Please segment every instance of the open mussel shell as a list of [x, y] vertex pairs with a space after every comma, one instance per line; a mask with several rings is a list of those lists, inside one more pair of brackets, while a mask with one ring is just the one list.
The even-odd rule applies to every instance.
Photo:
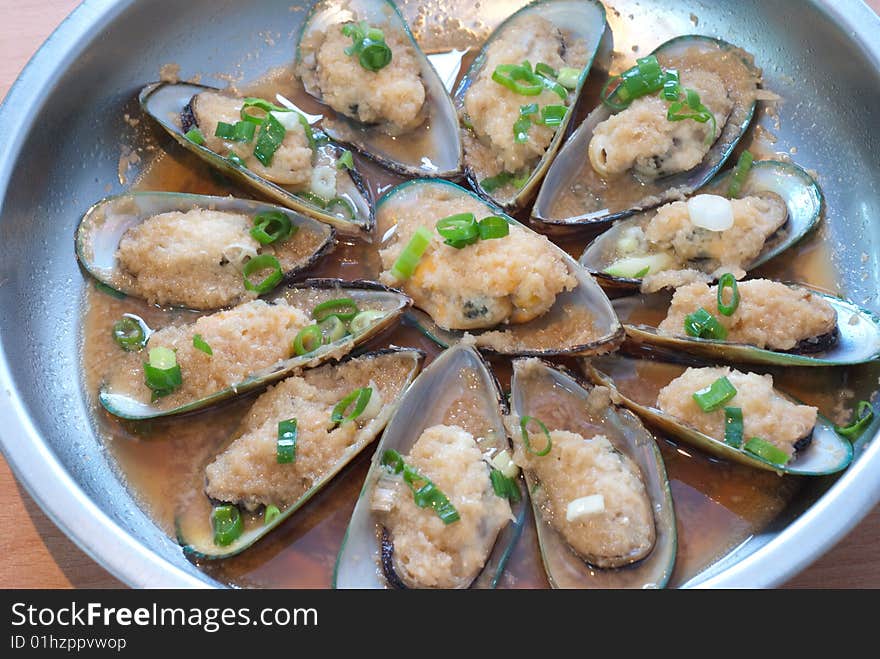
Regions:
[[722, 132], [699, 165], [688, 171], [660, 178], [650, 183], [637, 182], [631, 175], [624, 175], [633, 180], [626, 185], [616, 184], [614, 180], [605, 181], [593, 170], [588, 154], [588, 148], [597, 125], [610, 117], [613, 112], [603, 104], [594, 109], [565, 143], [547, 173], [532, 210], [532, 218], [549, 230], [564, 231], [613, 221], [685, 196], [706, 184], [724, 164], [747, 129], [753, 117], [756, 104], [755, 94], [760, 75], [749, 55], [723, 40], [699, 35], [683, 35], [661, 44], [653, 53], [664, 67], [685, 69], [689, 57], [711, 57], [718, 62], [732, 61], [741, 69], [736, 79], [736, 87], [742, 91], [733, 97], [734, 105]]
[[[583, 363], [584, 370], [592, 381], [610, 388], [615, 401], [633, 411], [647, 424], [672, 438], [679, 440], [717, 457], [759, 469], [800, 476], [823, 476], [841, 471], [849, 465], [853, 457], [853, 446], [835, 432], [833, 424], [820, 413], [808, 445], [798, 450], [786, 465], [773, 464], [743, 450], [735, 448], [696, 430], [650, 404], [643, 404], [621, 393], [613, 379], [619, 375], [633, 377], [637, 360], [617, 356]], [[669, 382], [684, 371], [669, 365], [670, 373]]]
[[[407, 454], [426, 428], [440, 424], [459, 425], [478, 439], [481, 451], [493, 454], [510, 449], [503, 419], [506, 407], [496, 380], [479, 354], [468, 346], [457, 346], [444, 352], [422, 372], [407, 392], [379, 442], [363, 487], [355, 507], [334, 567], [333, 588], [386, 588], [398, 586], [392, 573], [390, 581], [386, 574], [387, 554], [383, 555], [382, 540], [383, 530], [371, 508], [371, 493], [385, 470], [380, 460], [386, 450], [395, 449], [402, 455]], [[523, 496], [520, 502], [511, 506], [515, 518], [501, 530], [482, 570], [472, 583], [461, 587], [495, 588], [522, 529], [527, 508], [521, 481], [516, 479]]]
[[[551, 429], [569, 430], [588, 438], [597, 434], [604, 434], [616, 449], [633, 460], [638, 467], [653, 508], [656, 533], [655, 543], [649, 554], [642, 559], [618, 568], [600, 568], [587, 563], [571, 549], [563, 537], [545, 517], [545, 511], [534, 494], [541, 485], [534, 472], [526, 471], [525, 478], [532, 496], [532, 504], [543, 563], [551, 585], [556, 588], [663, 588], [673, 572], [677, 550], [677, 529], [672, 497], [663, 460], [653, 437], [636, 417], [627, 410], [612, 405], [599, 417], [588, 415], [586, 401], [592, 386], [569, 373], [552, 365], [534, 360], [514, 359], [511, 386], [512, 411], [514, 420], [528, 415], [540, 419]], [[515, 441], [521, 441], [513, 431]]]
[[76, 254], [84, 269], [99, 282], [123, 294], [141, 298], [136, 279], [121, 268], [117, 256], [119, 242], [128, 230], [156, 215], [177, 211], [183, 213], [196, 209], [224, 211], [252, 217], [259, 213], [272, 210], [283, 212], [297, 230], [292, 240], [310, 246], [296, 260], [293, 266], [284, 273], [286, 278], [292, 277], [316, 264], [334, 245], [335, 230], [330, 226], [288, 209], [253, 200], [170, 192], [130, 192], [125, 194], [106, 198], [93, 205], [84, 215], [77, 229], [75, 241]]
[[[583, 41], [587, 60], [578, 80], [569, 109], [542, 158], [533, 168], [523, 187], [514, 192], [509, 185], [492, 193], [483, 189], [479, 182], [489, 175], [480, 170], [473, 158], [469, 158], [467, 143], [464, 154], [466, 175], [472, 187], [482, 195], [508, 210], [522, 208], [532, 199], [569, 131], [581, 93], [606, 29], [605, 9], [601, 3], [594, 0], [535, 0], [507, 18], [493, 32], [461, 80], [454, 94], [454, 101], [459, 113], [463, 112], [465, 95], [484, 67], [488, 47], [524, 16], [536, 15], [548, 20], [574, 40]], [[523, 103], [527, 103], [527, 97], [523, 97]]]
[[99, 393], [99, 401], [112, 415], [129, 420], [145, 420], [196, 411], [262, 388], [286, 377], [299, 369], [314, 367], [330, 359], [338, 359], [376, 336], [396, 323], [399, 317], [411, 303], [410, 299], [400, 292], [377, 283], [366, 281], [349, 282], [336, 279], [310, 279], [278, 289], [264, 299], [268, 302], [284, 299], [289, 304], [300, 309], [308, 316], [316, 305], [332, 299], [347, 298], [354, 300], [360, 310], [376, 310], [384, 312], [362, 330], [339, 339], [304, 355], [294, 356], [251, 374], [242, 381], [218, 391], [210, 392], [199, 398], [168, 408], [163, 408], [140, 399], [132, 392], [114, 390], [112, 383], [104, 383]]
[[[349, 219], [344, 212], [332, 213], [313, 204], [298, 196], [296, 191], [262, 178], [247, 168], [239, 165], [217, 153], [186, 138], [181, 117], [188, 112], [192, 96], [206, 91], [224, 93], [220, 89], [192, 83], [175, 83], [159, 82], [146, 85], [139, 94], [139, 101], [144, 112], [154, 119], [184, 148], [200, 157], [212, 167], [236, 181], [244, 184], [277, 203], [331, 225], [342, 234], [362, 237], [368, 239], [374, 225], [374, 220], [371, 196], [360, 174], [355, 169], [346, 169], [337, 177], [338, 195], [352, 204], [356, 211], [355, 219]], [[342, 154], [341, 148], [331, 143], [317, 148], [326, 150], [336, 158]]]
[[[796, 164], [767, 160], [754, 163], [741, 189], [740, 197], [770, 193], [777, 195], [785, 202], [787, 213], [786, 223], [768, 239], [758, 256], [745, 270], [751, 270], [765, 263], [797, 243], [817, 225], [822, 213], [824, 198], [819, 185], [808, 173]], [[620, 238], [629, 227], [646, 225], [656, 211], [651, 210], [616, 223], [589, 244], [579, 259], [580, 263], [592, 273], [607, 288], [630, 290], [639, 288], [642, 279], [617, 277], [603, 272], [616, 261], [617, 244]], [[725, 195], [730, 183], [733, 172], [729, 170], [718, 176], [698, 192]]]
[[[393, 383], [400, 393], [393, 399], [385, 401], [379, 414], [359, 430], [341, 458], [327, 468], [308, 490], [294, 503], [284, 508], [274, 520], [265, 525], [263, 513], [242, 513], [244, 532], [228, 546], [218, 546], [214, 541], [214, 534], [211, 522], [211, 500], [199, 491], [178, 512], [175, 518], [176, 535], [186, 554], [199, 559], [217, 559], [228, 558], [242, 552], [283, 523], [329, 482], [381, 433], [400, 401], [407, 388], [417, 375], [424, 355], [420, 350], [405, 348], [392, 348], [364, 354], [354, 358], [346, 357], [341, 363], [354, 359], [371, 363], [377, 382], [384, 378], [402, 376], [402, 381]], [[328, 364], [318, 368], [334, 370], [337, 364]]]
[[[335, 140], [352, 146], [365, 155], [391, 170], [404, 176], [430, 176], [453, 178], [461, 174], [462, 150], [456, 114], [450, 97], [439, 75], [420, 48], [396, 5], [388, 0], [319, 0], [312, 8], [303, 25], [296, 49], [296, 59], [298, 67], [304, 58], [314, 57], [313, 47], [309, 43], [309, 36], [316, 31], [325, 32], [334, 26], [353, 21], [365, 20], [373, 27], [393, 26], [402, 30], [411, 44], [419, 64], [421, 81], [425, 88], [425, 122], [408, 133], [397, 136], [386, 135], [378, 126], [367, 125], [338, 113], [322, 122], [322, 128]], [[307, 92], [322, 102], [321, 91], [304, 79], [304, 86]]]
[[652, 355], [674, 361], [684, 354], [714, 362], [746, 363], [776, 366], [830, 366], [860, 364], [880, 359], [880, 318], [849, 301], [801, 284], [786, 284], [795, 289], [808, 289], [812, 295], [820, 297], [833, 307], [837, 314], [837, 329], [835, 333], [812, 338], [808, 344], [810, 352], [798, 352], [797, 348], [786, 352], [760, 348], [751, 345], [726, 341], [685, 336], [672, 336], [658, 331], [656, 327], [640, 323], [627, 322], [634, 314], [658, 307], [665, 299], [667, 307], [657, 310], [662, 313], [668, 306], [668, 296], [631, 296], [614, 300], [613, 305], [625, 328], [629, 347], [650, 347]]
[[[558, 295], [552, 307], [543, 315], [524, 324], [500, 326], [483, 331], [474, 330], [467, 332], [445, 329], [436, 324], [428, 314], [414, 310], [409, 317], [425, 335], [443, 347], [451, 346], [463, 340], [472, 341], [477, 348], [489, 354], [531, 356], [586, 355], [600, 354], [613, 351], [623, 340], [624, 332], [605, 293], [588, 272], [562, 250], [554, 246], [579, 283], [575, 288]], [[474, 193], [450, 182], [441, 180], [414, 180], [403, 183], [388, 191], [377, 203], [377, 214], [382, 230], [388, 233], [390, 226], [396, 226], [396, 216], [391, 209], [396, 199], [406, 199], [437, 186], [443, 186], [452, 194], [469, 195], [485, 207], [485, 214], [502, 216], [509, 222], [529, 232], [535, 233]], [[577, 328], [572, 326], [572, 307], [585, 311], [593, 321], [593, 330], [587, 339], [577, 333]], [[481, 338], [486, 333], [504, 330], [505, 338], [502, 343]], [[388, 211], [388, 221], [381, 222]]]

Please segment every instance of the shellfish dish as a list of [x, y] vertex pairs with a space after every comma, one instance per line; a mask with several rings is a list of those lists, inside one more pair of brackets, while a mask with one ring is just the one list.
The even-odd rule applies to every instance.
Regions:
[[84, 207], [72, 249], [88, 285], [83, 307], [81, 376], [95, 428], [128, 488], [185, 556], [219, 586], [403, 589], [538, 588], [659, 588], [693, 586], [761, 531], [793, 519], [796, 497], [816, 477], [835, 478], [856, 460], [874, 422], [878, 390], [850, 384], [853, 369], [880, 375], [880, 317], [843, 294], [823, 228], [833, 221], [822, 187], [836, 184], [767, 142], [763, 118], [781, 99], [764, 84], [760, 58], [735, 43], [703, 34], [627, 34], [623, 16], [597, 0], [533, 0], [462, 31], [391, 0], [315, 0], [301, 15], [291, 12], [282, 66], [220, 87], [178, 77], [144, 82], [135, 100], [155, 155], [127, 189]]

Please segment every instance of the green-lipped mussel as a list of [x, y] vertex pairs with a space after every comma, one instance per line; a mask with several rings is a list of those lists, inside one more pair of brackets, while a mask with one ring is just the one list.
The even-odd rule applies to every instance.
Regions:
[[[248, 123], [242, 116], [245, 101], [219, 89], [192, 83], [174, 83], [161, 82], [148, 85], [140, 91], [139, 100], [143, 111], [155, 120], [181, 145], [207, 162], [210, 166], [255, 190], [277, 203], [331, 225], [342, 234], [369, 238], [374, 222], [371, 196], [360, 175], [355, 169], [339, 165], [345, 151], [312, 129], [298, 112], [280, 107], [267, 113], [264, 108], [256, 106], [255, 115], [261, 111], [283, 119], [278, 125], [289, 126], [291, 133], [303, 128], [303, 145], [291, 147], [283, 179], [294, 183], [272, 182], [270, 168], [274, 157], [263, 157], [268, 166], [253, 155], [264, 129], [261, 125], [249, 140], [219, 137], [204, 126], [218, 124], [218, 117], [229, 123]], [[207, 101], [201, 126], [198, 99]]]
[[[446, 350], [414, 381], [382, 436], [354, 510], [336, 562], [333, 578], [334, 588], [495, 588], [523, 525], [526, 508], [521, 480], [511, 471], [504, 482], [517, 491], [509, 501], [493, 485], [498, 462], [509, 455], [510, 449], [503, 419], [507, 407], [493, 375], [477, 352], [464, 345]], [[435, 492], [431, 502], [417, 500], [428, 488]], [[445, 506], [437, 505], [445, 497]]]
[[[653, 356], [674, 361], [689, 357], [705, 360], [735, 363], [765, 364], [772, 366], [828, 366], [858, 364], [880, 359], [880, 320], [871, 312], [845, 299], [799, 284], [784, 284], [791, 293], [792, 303], [785, 306], [774, 301], [779, 296], [770, 288], [784, 285], [763, 280], [739, 282], [738, 292], [744, 302], [748, 294], [759, 296], [749, 308], [743, 310], [743, 303], [729, 316], [719, 313], [707, 303], [701, 306], [726, 328], [725, 339], [687, 335], [686, 321], [680, 322], [682, 314], [698, 312], [698, 300], [688, 300], [688, 305], [658, 323], [669, 308], [670, 298], [665, 293], [617, 298], [613, 305], [627, 332], [626, 350], [648, 349]], [[819, 307], [812, 315], [802, 319], [788, 313], [797, 314], [802, 305], [808, 314], [812, 307]], [[708, 287], [698, 282], [687, 287], [700, 292]], [[688, 293], [686, 289], [678, 289], [676, 296]], [[761, 285], [759, 290], [749, 291], [756, 284]], [[716, 298], [716, 289], [707, 289]]]
[[[799, 476], [820, 476], [839, 472], [848, 466], [853, 456], [852, 444], [835, 432], [833, 424], [814, 408], [805, 407], [773, 387], [768, 377], [724, 368], [688, 369], [674, 365], [616, 356], [583, 361], [585, 372], [595, 382], [611, 388], [613, 400], [633, 411], [647, 424], [674, 439], [679, 440], [717, 457], [760, 469]], [[724, 377], [729, 380], [724, 386], [732, 387], [733, 397], [718, 397], [731, 404], [725, 409], [739, 410], [739, 421], [718, 404], [704, 412], [694, 395], [705, 391], [696, 385], [687, 388], [687, 396], [678, 396], [675, 406], [699, 416], [698, 421], [712, 425], [715, 429], [712, 436], [697, 429], [696, 425], [683, 418], [684, 412], [663, 411], [658, 400], [669, 386], [676, 389], [669, 396], [706, 374], [714, 383]], [[639, 373], [639, 369], [650, 369], [654, 380], [669, 382], [657, 392], [628, 390], [632, 383], [647, 381]], [[791, 423], [774, 415], [780, 411], [784, 413], [796, 412]], [[758, 436], [750, 426], [753, 422], [767, 431], [765, 436]], [[738, 429], [730, 435], [728, 428], [739, 425]], [[730, 383], [742, 382], [741, 391]], [[749, 444], [754, 438], [759, 440], [753, 449]], [[755, 416], [749, 416], [753, 407], [756, 411]], [[767, 451], [768, 442], [775, 446]]]
[[[377, 204], [377, 222], [382, 241], [380, 249], [383, 270], [380, 280], [399, 287], [414, 299], [414, 304], [426, 313], [413, 314], [424, 334], [445, 347], [461, 340], [472, 341], [479, 349], [499, 354], [534, 355], [597, 354], [614, 350], [623, 338], [623, 331], [604, 292], [584, 269], [545, 237], [530, 230], [472, 192], [442, 180], [408, 181], [388, 191]], [[437, 226], [440, 219], [456, 223], [462, 216], [471, 223], [493, 217], [505, 230], [498, 239], [478, 239], [458, 248], [445, 241]], [[430, 242], [408, 278], [398, 281], [394, 265], [420, 231], [430, 233]]]
[[[816, 181], [796, 164], [772, 161], [760, 161], [753, 164], [741, 188], [740, 198], [755, 200], [756, 205], [766, 203], [769, 210], [774, 211], [784, 203], [784, 219], [777, 229], [771, 231], [762, 243], [744, 229], [735, 235], [695, 228], [694, 235], [710, 238], [715, 242], [711, 253], [700, 254], [698, 248], [683, 232], [679, 249], [686, 251], [684, 258], [676, 257], [676, 249], [648, 241], [645, 230], [652, 231], [651, 222], [659, 217], [656, 209], [616, 223], [589, 244], [578, 261], [606, 287], [625, 290], [635, 290], [651, 279], [662, 285], [662, 277], [685, 271], [696, 279], [710, 280], [722, 264], [716, 249], [740, 250], [740, 255], [745, 255], [745, 248], [753, 246], [754, 256], [740, 266], [746, 272], [758, 267], [794, 245], [812, 230], [820, 220], [823, 207], [823, 195]], [[729, 170], [714, 179], [699, 193], [725, 197], [732, 181], [733, 171]], [[675, 287], [687, 282], [684, 278], [670, 280]], [[678, 241], [675, 236], [664, 235], [661, 242]], [[661, 223], [656, 229], [659, 234], [664, 229]], [[760, 213], [752, 216], [761, 219]]]
[[[148, 419], [196, 411], [271, 384], [302, 368], [312, 367], [330, 359], [338, 359], [393, 325], [411, 302], [404, 294], [372, 282], [350, 282], [328, 279], [313, 279], [283, 287], [265, 299], [254, 300], [223, 311], [201, 317], [186, 325], [168, 327], [151, 333], [143, 351], [128, 353], [126, 363], [108, 376], [99, 393], [99, 401], [110, 413], [125, 419]], [[144, 378], [155, 347], [177, 355], [175, 363], [163, 365], [176, 370], [177, 381], [164, 390]], [[353, 301], [359, 316], [334, 328], [329, 327], [334, 315], [319, 322], [314, 316], [319, 304], [341, 299]]]
[[[534, 512], [541, 554], [550, 584], [557, 588], [663, 588], [672, 574], [677, 548], [676, 519], [664, 463], [653, 437], [633, 414], [611, 403], [607, 389], [587, 384], [564, 370], [534, 358], [514, 360], [511, 387], [512, 415], [508, 425], [515, 445], [514, 460], [522, 462]], [[545, 436], [539, 429], [539, 423], [548, 429]], [[527, 445], [524, 440], [526, 433], [531, 439]]]
[[[313, 6], [303, 25], [296, 49], [295, 72], [307, 92], [332, 109], [334, 116], [324, 119], [321, 126], [333, 139], [352, 146], [389, 169], [405, 176], [457, 177], [461, 171], [461, 146], [454, 107], [443, 82], [413, 37], [405, 20], [396, 6], [388, 0], [319, 0]], [[387, 62], [381, 56], [376, 62], [363, 48], [387, 48]]]
[[[699, 89], [704, 102], [712, 105], [713, 122], [700, 123], [689, 118], [673, 122], [667, 118], [667, 99], [658, 94], [637, 99], [627, 108], [617, 114], [607, 104], [601, 103], [566, 141], [546, 175], [532, 211], [532, 218], [547, 229], [564, 230], [615, 220], [684, 196], [703, 186], [723, 165], [748, 127], [754, 114], [760, 73], [749, 54], [722, 40], [698, 35], [684, 35], [663, 43], [653, 52], [664, 71], [675, 70], [681, 77], [681, 87]], [[631, 135], [644, 133], [648, 122], [658, 122], [657, 140], [638, 140]], [[638, 144], [651, 145], [644, 153], [631, 151]]]
[[[76, 254], [84, 269], [98, 281], [121, 293], [145, 299], [154, 304], [204, 310], [220, 309], [256, 297], [259, 293], [246, 288], [243, 270], [248, 261], [261, 255], [269, 255], [277, 260], [285, 279], [289, 279], [312, 266], [334, 246], [335, 230], [330, 226], [288, 209], [252, 200], [165, 192], [132, 192], [99, 201], [85, 213], [76, 232]], [[253, 234], [262, 219], [276, 230], [259, 241]], [[270, 243], [262, 244], [271, 237], [276, 238]]]
[[[222, 449], [212, 456], [199, 476], [203, 484], [178, 511], [175, 520], [178, 540], [187, 554], [200, 559], [228, 558], [245, 550], [285, 521], [333, 478], [381, 433], [419, 369], [423, 354], [419, 350], [395, 348], [370, 353], [309, 369], [280, 382], [257, 399], [238, 429]], [[355, 418], [336, 423], [331, 420], [333, 409], [353, 391], [370, 390], [370, 400]], [[241, 531], [224, 536], [218, 533], [211, 513], [224, 505], [227, 513], [241, 519]], [[295, 420], [292, 455], [279, 459], [279, 424], [290, 423]]]
[[505, 209], [521, 208], [531, 200], [568, 132], [582, 90], [606, 28], [604, 6], [594, 0], [535, 0], [510, 16], [495, 29], [459, 83], [454, 98], [462, 128], [466, 174], [473, 188]]

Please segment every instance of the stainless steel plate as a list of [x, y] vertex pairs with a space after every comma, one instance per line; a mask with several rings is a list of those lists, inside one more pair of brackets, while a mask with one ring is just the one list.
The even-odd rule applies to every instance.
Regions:
[[[244, 3], [227, 0], [87, 0], [61, 26], [34, 57], [0, 109], [0, 375], [0, 429], [3, 451], [19, 478], [52, 519], [108, 570], [132, 586], [218, 586], [184, 559], [179, 547], [144, 514], [119, 478], [91, 428], [78, 370], [79, 321], [84, 282], [73, 254], [73, 232], [80, 215], [94, 200], [125, 189], [119, 180], [120, 145], [135, 143], [135, 131], [123, 118], [126, 112], [140, 119], [133, 99], [143, 84], [156, 79], [162, 64], [178, 64], [184, 79], [199, 73], [206, 84], [225, 84], [216, 74], [231, 74], [249, 81], [290, 60], [299, 23], [304, 15], [293, 0]], [[767, 86], [783, 95], [778, 129], [770, 115], [759, 118], [786, 148], [797, 147], [797, 162], [820, 173], [829, 206], [822, 237], [831, 244], [842, 293], [878, 313], [880, 280], [880, 164], [880, 20], [858, 0], [798, 3], [794, 18], [792, 3], [738, 2], [617, 0], [607, 3], [617, 51], [629, 54], [636, 42], [644, 53], [672, 34], [694, 32], [723, 37], [754, 53], [764, 69]], [[844, 535], [880, 500], [880, 441], [862, 449], [854, 464], [840, 478], [815, 480], [773, 526], [691, 581], [689, 585], [771, 587], [794, 575]], [[496, 0], [473, 3], [456, 1], [429, 5], [445, 7], [446, 16], [491, 27], [523, 3]], [[411, 20], [417, 16], [420, 2], [412, 0], [401, 5]], [[854, 380], [878, 376], [868, 367], [852, 370]]]

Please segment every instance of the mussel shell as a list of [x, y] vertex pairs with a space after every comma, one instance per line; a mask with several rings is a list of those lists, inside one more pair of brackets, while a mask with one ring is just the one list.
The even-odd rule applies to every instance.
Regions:
[[849, 301], [800, 284], [788, 284], [791, 288], [809, 290], [812, 295], [822, 298], [837, 311], [837, 330], [822, 336], [803, 340], [791, 351], [776, 351], [742, 343], [663, 334], [654, 327], [643, 324], [628, 324], [626, 320], [639, 306], [651, 304], [652, 298], [645, 296], [619, 298], [612, 303], [625, 326], [627, 341], [633, 347], [650, 346], [654, 355], [661, 358], [674, 360], [682, 353], [711, 361], [759, 364], [775, 366], [830, 366], [860, 364], [880, 359], [880, 318]]
[[[383, 453], [391, 448], [406, 456], [425, 429], [438, 424], [453, 422], [481, 439], [480, 450], [509, 450], [507, 432], [503, 421], [506, 405], [496, 380], [479, 353], [467, 346], [457, 346], [444, 352], [422, 372], [406, 393], [377, 446], [369, 471], [355, 507], [335, 564], [333, 579], [333, 588], [387, 588], [391, 585], [383, 572], [382, 556], [390, 556], [390, 549], [381, 547], [382, 528], [370, 507], [370, 496], [384, 469], [380, 463]], [[520, 502], [511, 506], [515, 519], [501, 531], [482, 571], [469, 586], [473, 588], [495, 588], [522, 529], [527, 508], [522, 483], [518, 478], [517, 483], [523, 496]], [[460, 403], [464, 397], [471, 403], [478, 403], [479, 411], [473, 410], [468, 417]]]
[[[816, 226], [822, 214], [824, 198], [818, 183], [804, 170], [796, 164], [767, 160], [754, 163], [742, 187], [741, 197], [754, 194], [771, 193], [778, 195], [785, 203], [788, 215], [785, 224], [767, 240], [759, 255], [745, 270], [755, 269], [796, 244]], [[640, 287], [642, 279], [616, 277], [602, 272], [613, 263], [618, 238], [623, 231], [632, 226], [640, 226], [651, 218], [656, 211], [651, 210], [616, 223], [588, 245], [578, 261], [608, 289], [634, 290]], [[733, 170], [728, 170], [711, 181], [700, 193], [724, 194], [729, 186]]]
[[[222, 93], [220, 89], [192, 83], [173, 83], [160, 82], [147, 85], [139, 93], [139, 101], [143, 111], [154, 119], [184, 148], [200, 157], [212, 167], [268, 197], [275, 202], [332, 226], [342, 234], [368, 239], [374, 225], [374, 219], [371, 195], [359, 173], [353, 169], [345, 169], [347, 180], [341, 176], [338, 180], [346, 183], [342, 191], [355, 206], [358, 215], [353, 221], [328, 213], [296, 196], [293, 191], [259, 176], [247, 168], [238, 165], [205, 147], [196, 144], [185, 137], [185, 130], [180, 120], [189, 112], [191, 117], [190, 101], [195, 94], [208, 91]], [[341, 150], [335, 146], [327, 146], [337, 153], [341, 156]]]
[[379, 334], [392, 325], [411, 303], [410, 299], [400, 292], [375, 282], [363, 281], [348, 282], [336, 279], [311, 279], [282, 287], [266, 298], [268, 302], [284, 298], [293, 306], [299, 306], [309, 313], [316, 304], [323, 300], [341, 297], [352, 298], [361, 309], [380, 309], [386, 311], [386, 315], [357, 335], [348, 335], [305, 355], [295, 356], [250, 375], [244, 380], [224, 389], [173, 408], [164, 410], [135, 399], [124, 393], [114, 393], [105, 382], [99, 393], [100, 403], [112, 414], [123, 419], [136, 420], [151, 419], [196, 411], [264, 387], [288, 376], [298, 369], [314, 367], [329, 359], [341, 357]]
[[176, 211], [185, 212], [198, 208], [239, 213], [250, 217], [268, 210], [282, 211], [300, 231], [318, 235], [318, 246], [310, 255], [284, 274], [287, 279], [313, 266], [334, 246], [335, 230], [330, 226], [288, 209], [257, 201], [227, 197], [208, 196], [184, 193], [138, 191], [106, 198], [93, 205], [84, 215], [77, 229], [75, 241], [77, 257], [86, 271], [99, 282], [123, 294], [137, 296], [137, 290], [130, 285], [130, 278], [120, 272], [116, 255], [121, 238], [131, 228], [158, 214]]
[[[555, 588], [663, 588], [673, 572], [677, 550], [677, 529], [672, 497], [663, 459], [653, 437], [632, 413], [615, 405], [609, 407], [598, 425], [585, 417], [586, 400], [592, 385], [558, 367], [547, 363], [528, 364], [522, 359], [514, 361], [511, 395], [514, 417], [535, 416], [547, 424], [549, 429], [565, 429], [589, 437], [599, 433], [606, 435], [614, 447], [633, 460], [639, 467], [654, 513], [656, 540], [651, 552], [640, 560], [619, 568], [600, 568], [588, 564], [570, 548], [564, 538], [544, 517], [544, 511], [534, 497], [532, 504], [543, 563], [550, 583]], [[531, 493], [540, 485], [535, 475], [528, 471], [524, 474]], [[514, 430], [514, 441], [520, 441]]]
[[[324, 473], [297, 501], [286, 508], [268, 525], [264, 524], [262, 515], [242, 514], [246, 529], [232, 544], [220, 547], [214, 543], [211, 522], [211, 503], [207, 496], [199, 495], [193, 497], [175, 516], [176, 536], [186, 554], [199, 559], [217, 559], [228, 558], [242, 552], [283, 523], [331, 480], [380, 434], [391, 417], [410, 383], [415, 379], [424, 355], [421, 351], [409, 348], [392, 348], [360, 355], [355, 359], [381, 361], [398, 359], [410, 365], [400, 394], [393, 400], [385, 401], [379, 415], [357, 433], [354, 440], [341, 460]], [[324, 365], [319, 368], [333, 369], [336, 365]], [[340, 364], [355, 358], [347, 355]], [[218, 454], [224, 450], [225, 446], [218, 450]]]
[[[614, 371], [632, 368], [634, 360], [618, 357], [600, 359], [595, 362], [584, 361], [583, 366], [586, 373], [593, 382], [607, 386], [612, 390], [615, 400], [635, 413], [647, 424], [674, 438], [696, 447], [714, 456], [756, 468], [779, 473], [803, 476], [823, 476], [841, 471], [849, 465], [853, 457], [853, 446], [836, 433], [832, 423], [820, 413], [808, 445], [796, 453], [786, 465], [780, 466], [708, 436], [686, 425], [655, 407], [641, 404], [621, 394], [612, 379]], [[785, 396], [794, 402], [800, 403], [793, 398]], [[775, 389], [780, 395], [785, 393]]]
[[463, 112], [465, 95], [485, 64], [487, 48], [520, 17], [530, 14], [536, 14], [548, 20], [561, 29], [575, 32], [578, 38], [586, 41], [587, 62], [580, 75], [569, 110], [555, 134], [544, 155], [535, 167], [526, 183], [515, 195], [504, 198], [495, 193], [489, 193], [481, 187], [480, 180], [486, 176], [481, 176], [468, 161], [468, 155], [465, 149], [465, 172], [471, 186], [483, 196], [507, 210], [522, 208], [532, 199], [569, 131], [581, 93], [606, 29], [606, 18], [604, 6], [596, 0], [534, 0], [504, 20], [493, 32], [459, 83], [454, 95], [455, 106], [459, 112]]
[[[522, 325], [504, 325], [486, 331], [505, 329], [514, 333], [526, 330], [518, 328], [541, 329], [562, 321], [566, 316], [565, 307], [572, 303], [577, 304], [588, 310], [600, 328], [600, 338], [586, 344], [566, 343], [566, 337], [560, 337], [560, 343], [553, 347], [539, 347], [517, 346], [511, 349], [499, 349], [479, 344], [479, 331], [470, 331], [469, 335], [477, 337], [477, 348], [488, 354], [516, 355], [525, 356], [589, 355], [612, 352], [623, 340], [624, 332], [605, 293], [588, 272], [562, 250], [554, 246], [578, 281], [578, 286], [573, 290], [558, 295], [552, 308], [542, 316]], [[462, 194], [469, 195], [485, 205], [487, 215], [499, 215], [528, 232], [534, 232], [503, 212], [497, 207], [479, 197], [472, 192], [447, 181], [439, 180], [414, 180], [405, 182], [386, 192], [377, 204], [377, 215], [381, 213], [383, 206], [400, 194], [409, 194], [415, 189], [443, 185]], [[444, 347], [456, 344], [465, 337], [466, 332], [442, 329], [425, 313], [414, 310], [410, 315], [410, 320], [429, 338]]]
[[[592, 167], [587, 156], [589, 144], [596, 126], [610, 117], [613, 112], [602, 103], [594, 109], [565, 143], [547, 173], [532, 210], [532, 219], [550, 230], [565, 231], [618, 220], [638, 212], [682, 197], [705, 185], [726, 162], [751, 122], [757, 103], [753, 100], [750, 104], [736, 103], [721, 134], [698, 166], [688, 171], [658, 179], [657, 183], [663, 190], [651, 195], [641, 190], [640, 197], [618, 204], [627, 207], [613, 211], [606, 209], [564, 217], [554, 211], [554, 203], [562, 191], [567, 191], [579, 180], [584, 169]], [[677, 57], [691, 48], [703, 52], [731, 53], [742, 61], [757, 85], [760, 75], [749, 56], [724, 40], [698, 35], [683, 35], [665, 42], [652, 52], [663, 61], [663, 57]]]
[[[325, 120], [322, 127], [333, 139], [351, 146], [388, 169], [404, 176], [430, 176], [453, 178], [460, 176], [462, 164], [462, 150], [456, 114], [450, 97], [442, 80], [415, 40], [406, 21], [395, 4], [388, 0], [319, 0], [313, 6], [303, 25], [297, 44], [296, 53], [297, 64], [302, 60], [302, 40], [309, 30], [316, 28], [323, 29], [352, 20], [352, 7], [356, 10], [360, 20], [366, 20], [372, 25], [394, 22], [401, 27], [410, 41], [420, 64], [421, 79], [426, 91], [425, 103], [430, 106], [425, 122], [409, 133], [395, 137], [388, 136], [378, 129], [336, 113], [330, 121]], [[306, 91], [322, 102], [320, 91], [305, 85]]]

